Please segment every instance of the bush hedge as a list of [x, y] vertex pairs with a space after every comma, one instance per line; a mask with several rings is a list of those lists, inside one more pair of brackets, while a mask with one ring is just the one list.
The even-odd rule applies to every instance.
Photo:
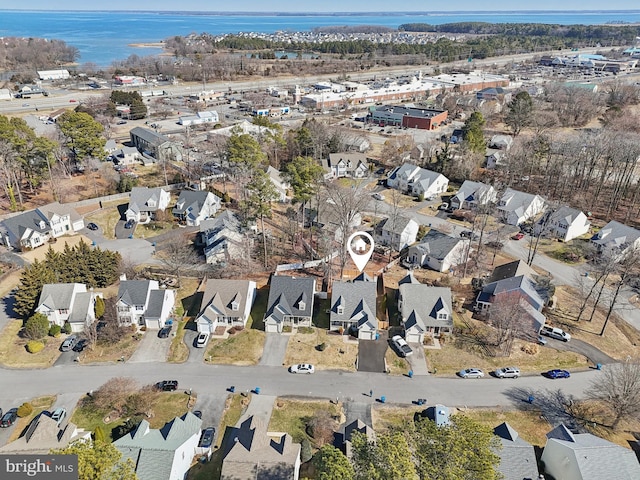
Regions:
[[27, 343], [26, 348], [28, 352], [34, 354], [39, 352], [43, 350], [45, 346], [43, 342], [35, 340], [32, 340]]
[[32, 405], [28, 402], [24, 402], [17, 410], [17, 416], [21, 418], [27, 417], [32, 414], [34, 409]]
[[55, 337], [59, 337], [61, 333], [62, 330], [60, 326], [56, 324], [53, 324], [49, 329], [49, 333], [48, 331], [49, 336]]

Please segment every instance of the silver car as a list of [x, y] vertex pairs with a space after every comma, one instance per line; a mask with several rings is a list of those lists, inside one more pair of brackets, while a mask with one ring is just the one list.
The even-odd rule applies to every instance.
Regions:
[[517, 378], [520, 376], [520, 372], [519, 368], [515, 367], [506, 367], [502, 368], [496, 369], [494, 373], [497, 378]]
[[470, 368], [468, 369], [462, 370], [457, 374], [462, 378], [480, 378], [484, 377], [484, 372], [480, 369], [474, 368]]

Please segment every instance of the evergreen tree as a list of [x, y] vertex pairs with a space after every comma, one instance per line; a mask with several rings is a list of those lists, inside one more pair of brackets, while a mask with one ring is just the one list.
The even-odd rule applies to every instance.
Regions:
[[26, 266], [21, 275], [21, 282], [15, 297], [14, 311], [23, 318], [27, 318], [34, 311], [44, 284], [56, 282], [55, 274], [46, 263], [35, 260], [30, 266]]
[[103, 135], [104, 129], [102, 125], [86, 113], [69, 111], [59, 117], [57, 124], [66, 139], [67, 146], [74, 155], [76, 162], [81, 162], [88, 157], [102, 158], [104, 154], [104, 148], [106, 141]]
[[465, 122], [463, 129], [464, 133], [464, 141], [468, 146], [469, 150], [475, 153], [485, 153], [486, 149], [486, 142], [484, 138], [483, 128], [485, 124], [484, 116], [478, 111], [474, 111]]
[[356, 433], [352, 438], [353, 455], [352, 460], [355, 472], [354, 480], [380, 480], [415, 479], [417, 474], [412, 459], [412, 453], [406, 437], [401, 431], [387, 434], [379, 435], [375, 442], [369, 442], [365, 434]]
[[519, 134], [523, 128], [531, 124], [531, 116], [533, 112], [533, 102], [528, 92], [523, 91], [518, 93], [512, 101], [508, 105], [508, 110], [505, 118], [505, 122], [512, 130], [515, 136]]
[[355, 475], [353, 468], [346, 456], [340, 450], [329, 444], [325, 444], [316, 454], [313, 459], [317, 480], [352, 480]]
[[45, 314], [39, 313], [34, 313], [26, 322], [24, 326], [24, 333], [26, 337], [32, 340], [40, 340], [44, 338], [48, 335], [49, 327], [49, 321]]
[[121, 453], [113, 444], [101, 441], [89, 442], [78, 441], [71, 444], [63, 449], [55, 450], [51, 450], [50, 454], [65, 454], [78, 456], [78, 468], [79, 480], [137, 480], [134, 463], [129, 459], [123, 460]]
[[278, 193], [273, 183], [268, 175], [262, 170], [256, 170], [252, 179], [247, 186], [249, 196], [247, 201], [248, 209], [255, 218], [259, 218], [261, 222], [261, 228], [263, 236], [264, 258], [264, 265], [266, 269], [268, 264], [266, 232], [264, 226], [264, 217], [271, 215], [271, 202], [275, 201], [278, 197]]
[[283, 170], [283, 176], [290, 185], [293, 192], [293, 201], [305, 204], [318, 192], [324, 171], [321, 165], [310, 157], [301, 157], [299, 156], [285, 166]]
[[98, 296], [95, 300], [94, 310], [95, 314], [95, 318], [98, 319], [102, 318], [105, 312], [105, 304], [103, 298]]

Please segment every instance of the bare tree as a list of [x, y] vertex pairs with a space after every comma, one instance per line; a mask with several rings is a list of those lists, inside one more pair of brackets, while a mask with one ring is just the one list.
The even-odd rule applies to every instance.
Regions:
[[629, 358], [625, 363], [607, 365], [599, 376], [591, 382], [591, 387], [586, 391], [588, 398], [601, 402], [604, 408], [608, 408], [613, 416], [611, 427], [615, 430], [621, 421], [640, 418], [640, 364], [637, 359], [632, 360]]
[[138, 390], [138, 384], [133, 378], [127, 377], [116, 377], [109, 380], [101, 386], [98, 390], [94, 391], [92, 396], [94, 406], [99, 409], [109, 411], [115, 411], [119, 413], [123, 412], [127, 401], [127, 397], [132, 393]]
[[89, 349], [93, 350], [97, 342], [98, 338], [98, 327], [99, 321], [95, 320], [89, 325], [85, 329], [83, 333], [85, 338], [87, 342]]
[[196, 251], [191, 243], [185, 235], [176, 235], [162, 243], [158, 255], [163, 264], [167, 266], [177, 278], [179, 286], [181, 279], [181, 274], [186, 268], [190, 268], [199, 263], [199, 259]]
[[528, 315], [522, 304], [523, 300], [519, 294], [514, 292], [497, 295], [490, 308], [488, 315], [488, 323], [494, 327], [493, 346], [499, 348], [503, 356], [510, 356], [514, 340], [521, 334], [524, 320]]

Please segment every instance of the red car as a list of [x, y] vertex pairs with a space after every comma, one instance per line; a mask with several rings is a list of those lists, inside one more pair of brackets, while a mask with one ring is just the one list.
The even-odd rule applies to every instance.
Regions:
[[519, 232], [517, 233], [511, 237], [514, 240], [518, 240], [522, 239], [525, 235], [523, 233]]

